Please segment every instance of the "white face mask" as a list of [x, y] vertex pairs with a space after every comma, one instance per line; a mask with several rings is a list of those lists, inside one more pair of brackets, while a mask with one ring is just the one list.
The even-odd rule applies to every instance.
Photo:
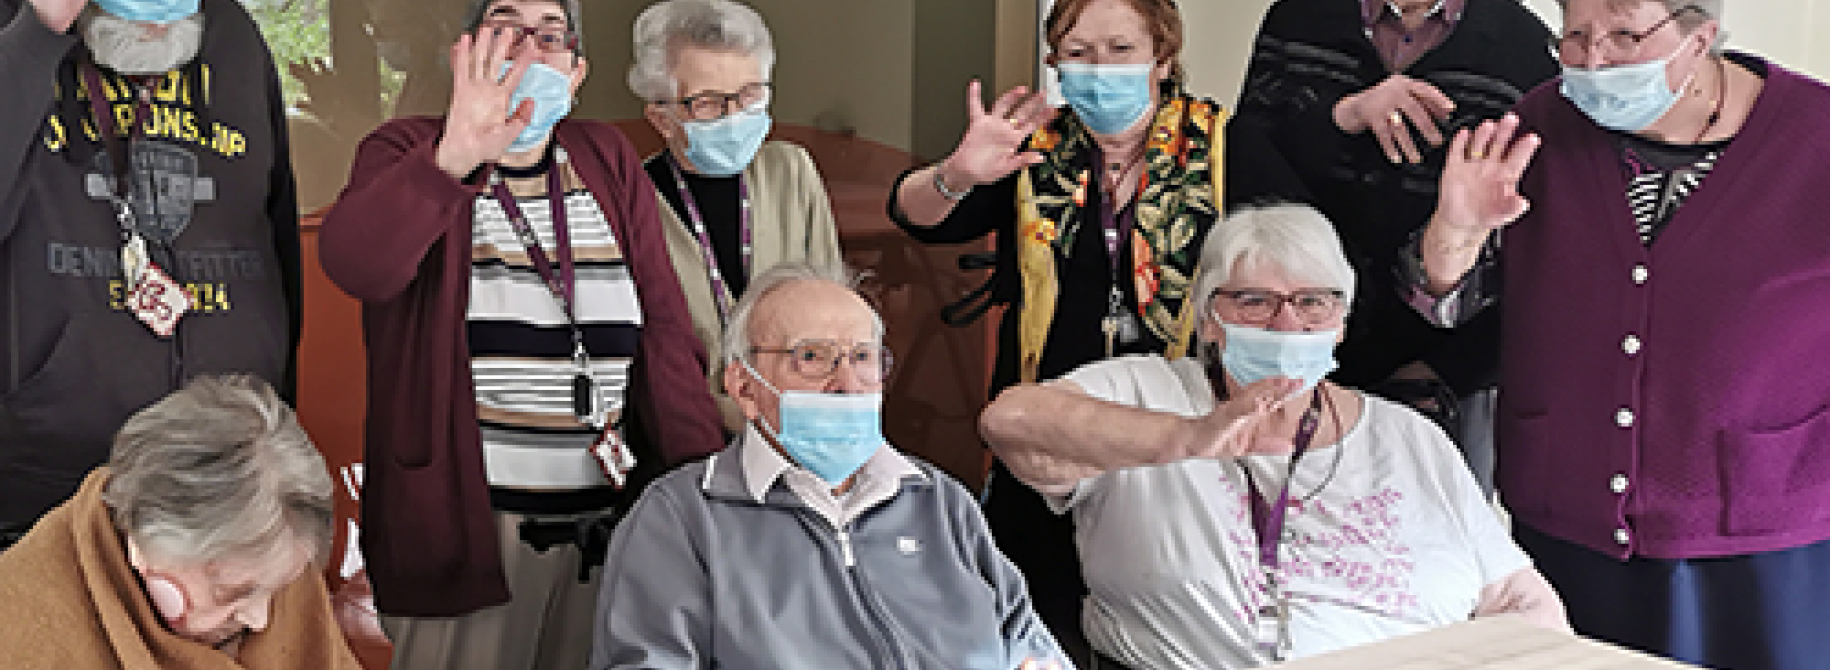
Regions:
[[84, 42], [98, 64], [115, 72], [127, 75], [147, 75], [164, 73], [189, 63], [199, 52], [203, 31], [203, 17], [198, 13], [165, 25], [165, 34], [157, 38], [147, 40], [145, 24], [124, 19], [105, 12], [93, 12], [85, 17], [81, 27]]

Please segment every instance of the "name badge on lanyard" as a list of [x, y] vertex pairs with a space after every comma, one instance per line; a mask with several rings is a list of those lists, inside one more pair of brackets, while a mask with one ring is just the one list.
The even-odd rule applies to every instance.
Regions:
[[121, 269], [126, 290], [125, 308], [162, 340], [172, 338], [179, 322], [195, 303], [184, 288], [154, 262], [136, 223], [131, 203], [131, 141], [140, 133], [140, 122], [147, 117], [148, 106], [142, 98], [135, 107], [135, 121], [128, 141], [122, 141], [114, 124], [115, 118], [107, 98], [107, 91], [95, 66], [89, 62], [82, 69], [94, 121], [113, 163], [116, 181], [111, 197], [115, 210], [117, 224], [122, 234]]

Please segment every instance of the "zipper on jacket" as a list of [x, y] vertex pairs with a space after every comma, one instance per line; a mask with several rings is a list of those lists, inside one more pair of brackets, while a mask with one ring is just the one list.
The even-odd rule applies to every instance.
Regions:
[[855, 556], [853, 552], [849, 531], [841, 530], [837, 534], [837, 539], [839, 543], [843, 560], [843, 563], [846, 568], [853, 568], [856, 564]]

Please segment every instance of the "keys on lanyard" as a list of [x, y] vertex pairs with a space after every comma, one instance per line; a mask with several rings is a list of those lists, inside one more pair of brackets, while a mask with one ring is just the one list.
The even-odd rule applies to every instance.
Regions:
[[1116, 346], [1121, 343], [1130, 345], [1141, 338], [1141, 326], [1135, 315], [1124, 308], [1122, 294], [1115, 283], [1109, 292], [1108, 313], [1102, 320], [1101, 327], [1106, 339], [1106, 357], [1110, 358], [1116, 355]]
[[122, 234], [121, 269], [125, 291], [124, 307], [161, 339], [171, 339], [179, 322], [194, 304], [189, 293], [154, 262], [144, 237], [140, 234], [131, 203], [131, 140], [138, 137], [140, 125], [148, 115], [149, 107], [143, 96], [139, 101], [129, 139], [123, 142], [115, 125], [115, 117], [98, 69], [91, 63], [85, 63], [81, 68], [94, 122], [115, 170], [112, 198], [117, 225]]

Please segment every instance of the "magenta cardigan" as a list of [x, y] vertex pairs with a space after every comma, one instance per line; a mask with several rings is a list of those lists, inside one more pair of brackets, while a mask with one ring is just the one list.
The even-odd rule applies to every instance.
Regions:
[[[444, 124], [440, 118], [411, 118], [385, 123], [361, 142], [348, 185], [322, 223], [320, 242], [322, 264], [332, 280], [362, 303], [369, 381], [361, 542], [379, 610], [392, 616], [457, 616], [509, 600], [482, 456], [465, 323], [471, 263], [472, 205], [480, 187], [456, 181], [437, 167], [432, 156]], [[638, 355], [647, 385], [631, 389], [630, 397], [652, 421], [652, 438], [669, 466], [723, 448], [718, 412], [704, 382], [707, 357], [696, 335], [663, 239], [652, 186], [625, 136], [603, 122], [563, 121], [554, 132], [573, 166], [606, 214], [636, 284], [644, 320]]]
[[1830, 538], [1830, 87], [1756, 59], [1735, 54], [1736, 61], [1767, 72], [1765, 85], [1747, 121], [1714, 168], [1650, 247], [1640, 243], [1626, 198], [1626, 179], [1615, 136], [1591, 123], [1558, 94], [1555, 80], [1537, 88], [1517, 107], [1527, 126], [1545, 140], [1521, 187], [1532, 204], [1529, 214], [1503, 231], [1503, 334], [1498, 476], [1504, 502], [1523, 524], [1615, 557], [1694, 558], [1776, 551]]

